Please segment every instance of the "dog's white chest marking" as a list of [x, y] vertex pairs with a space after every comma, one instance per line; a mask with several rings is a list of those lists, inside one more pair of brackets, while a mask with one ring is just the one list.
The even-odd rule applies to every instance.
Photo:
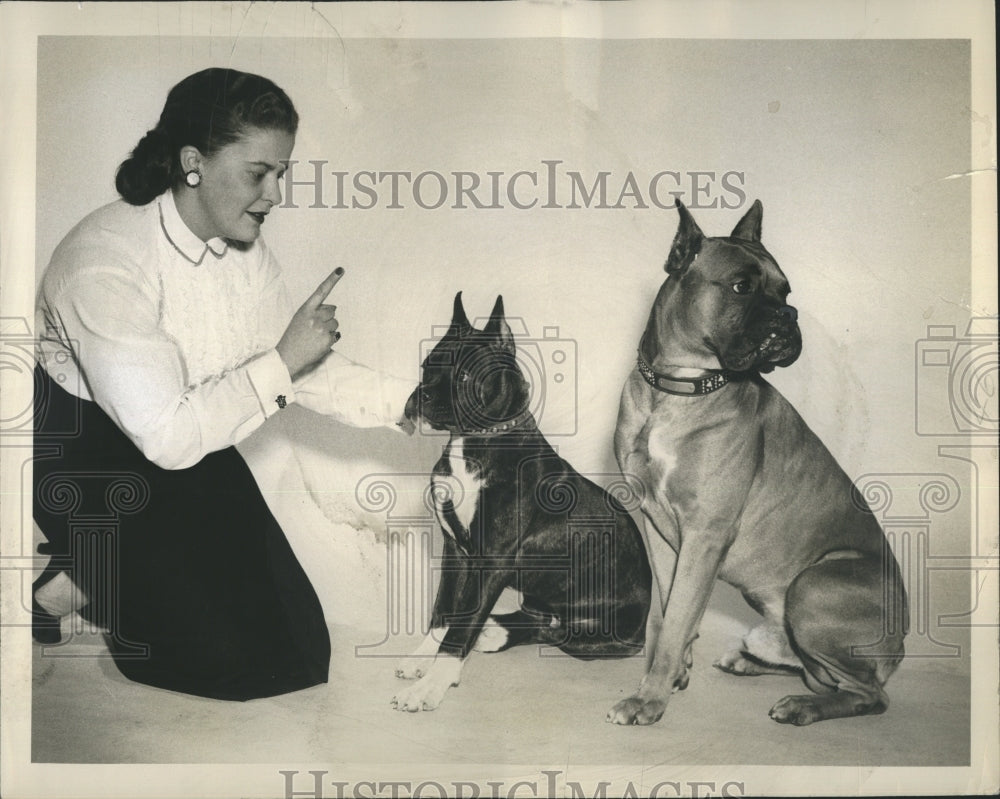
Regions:
[[445, 453], [449, 463], [450, 474], [434, 473], [432, 477], [434, 503], [438, 519], [444, 531], [453, 538], [463, 538], [467, 536], [478, 506], [480, 493], [485, 484], [480, 477], [471, 467], [464, 455], [463, 439], [457, 438], [448, 443]]

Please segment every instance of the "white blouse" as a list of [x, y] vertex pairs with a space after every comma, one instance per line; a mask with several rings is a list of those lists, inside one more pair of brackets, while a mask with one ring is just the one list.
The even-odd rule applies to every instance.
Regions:
[[59, 244], [42, 279], [36, 318], [40, 362], [52, 378], [73, 395], [97, 402], [152, 462], [167, 469], [188, 468], [210, 452], [238, 443], [286, 404], [294, 402], [356, 427], [396, 426], [415, 383], [382, 375], [333, 352], [318, 368], [294, 383], [275, 347], [293, 315], [278, 265], [261, 237], [246, 247], [216, 238], [204, 243], [182, 222], [170, 190], [147, 205], [136, 207], [119, 200], [88, 215]]

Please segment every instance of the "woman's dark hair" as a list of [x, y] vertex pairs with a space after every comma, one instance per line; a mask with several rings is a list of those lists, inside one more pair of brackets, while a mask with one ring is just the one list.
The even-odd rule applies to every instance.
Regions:
[[146, 205], [169, 188], [180, 184], [184, 178], [179, 159], [180, 148], [194, 145], [204, 156], [211, 156], [221, 148], [237, 140], [251, 128], [282, 131], [295, 134], [298, 124], [298, 116], [289, 97], [271, 81], [261, 76], [223, 68], [210, 68], [188, 76], [171, 89], [156, 127], [146, 133], [129, 157], [119, 166], [116, 176], [116, 188], [123, 199], [133, 205]]

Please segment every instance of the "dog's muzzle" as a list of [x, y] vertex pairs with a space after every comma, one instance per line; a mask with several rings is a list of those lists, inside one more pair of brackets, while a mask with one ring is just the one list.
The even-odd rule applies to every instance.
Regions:
[[414, 390], [408, 398], [404, 407], [404, 417], [416, 424], [422, 420], [435, 430], [444, 430], [453, 425], [453, 421], [446, 409], [442, 408], [441, 403], [437, 402], [433, 384], [421, 383]]
[[765, 373], [770, 372], [775, 368], [790, 366], [798, 357], [802, 346], [801, 335], [797, 322], [798, 314], [797, 309], [789, 305], [784, 305], [776, 309], [748, 335], [740, 354], [726, 359], [725, 368], [735, 371], [744, 371], [755, 369]]
[[776, 314], [779, 318], [784, 320], [789, 324], [796, 324], [798, 315], [797, 309], [792, 306], [786, 305], [777, 310]]
[[404, 416], [411, 421], [416, 422], [420, 415], [421, 395], [427, 393], [422, 391], [422, 386], [418, 386], [410, 395], [407, 400], [404, 407]]

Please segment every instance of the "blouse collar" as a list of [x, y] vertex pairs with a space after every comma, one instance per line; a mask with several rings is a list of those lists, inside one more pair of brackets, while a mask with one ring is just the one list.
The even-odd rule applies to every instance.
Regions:
[[167, 190], [158, 200], [161, 229], [168, 240], [179, 254], [196, 267], [201, 264], [207, 252], [211, 251], [216, 258], [221, 258], [227, 252], [228, 244], [224, 239], [217, 237], [210, 239], [206, 242], [193, 233], [180, 216], [172, 190]]

